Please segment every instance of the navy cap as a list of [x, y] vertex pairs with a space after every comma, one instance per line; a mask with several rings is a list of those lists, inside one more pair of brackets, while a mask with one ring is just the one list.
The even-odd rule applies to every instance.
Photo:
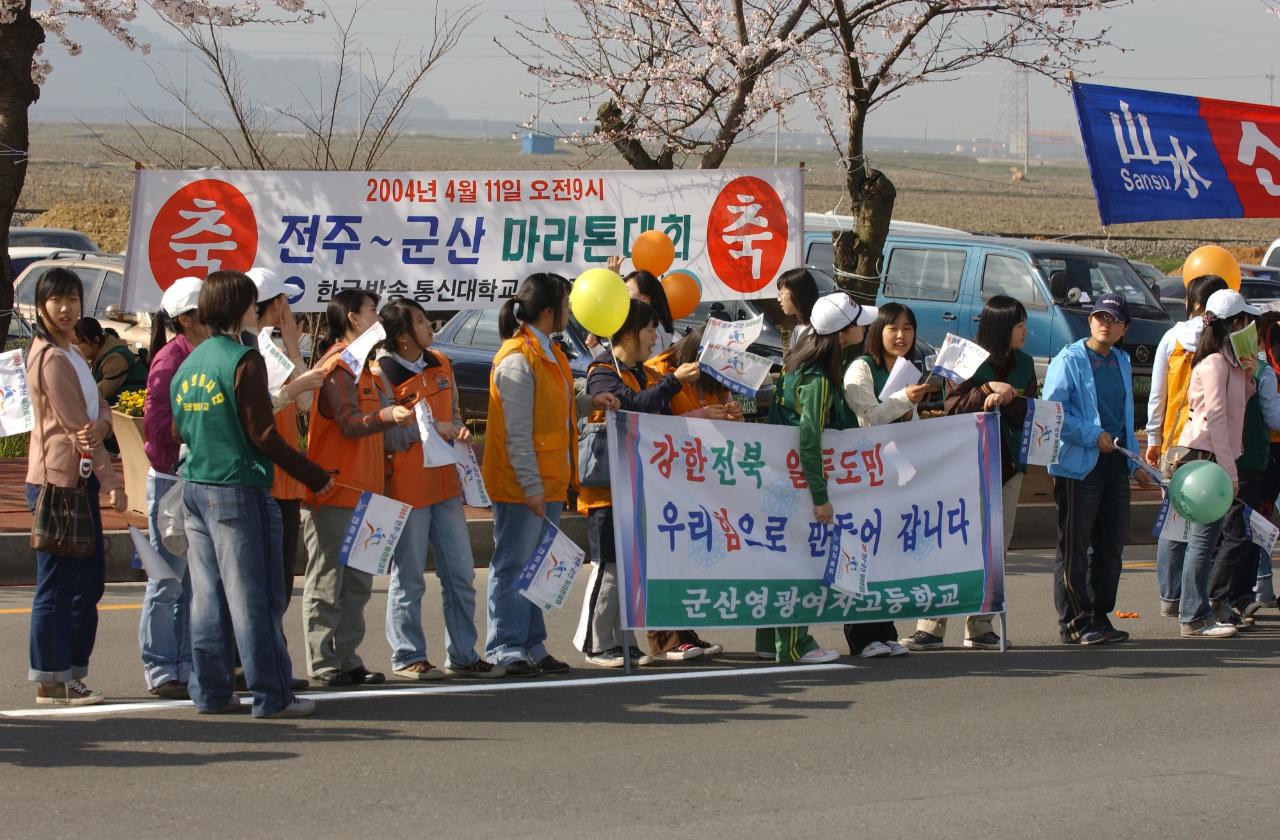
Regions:
[[1109, 293], [1102, 296], [1095, 301], [1093, 310], [1091, 314], [1102, 312], [1108, 313], [1118, 321], [1127, 324], [1131, 321], [1127, 301], [1123, 295], [1116, 293]]

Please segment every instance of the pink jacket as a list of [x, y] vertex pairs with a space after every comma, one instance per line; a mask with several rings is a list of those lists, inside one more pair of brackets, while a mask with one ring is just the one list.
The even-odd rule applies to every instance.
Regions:
[[[27, 355], [27, 373], [35, 420], [29, 444], [27, 483], [38, 485], [48, 483], [61, 487], [74, 487], [79, 479], [80, 451], [73, 434], [88, 424], [89, 420], [84, 394], [74, 368], [62, 351], [40, 338], [34, 338]], [[100, 445], [93, 454], [94, 471], [104, 492], [122, 487], [121, 478], [112, 466], [105, 447]], [[99, 418], [110, 424], [112, 415], [107, 403], [99, 396]]]
[[1220, 352], [1207, 357], [1192, 369], [1188, 391], [1188, 417], [1177, 444], [1211, 452], [1234, 482], [1237, 478], [1236, 461], [1243, 452], [1242, 438], [1245, 409], [1248, 401], [1256, 391], [1255, 379]]

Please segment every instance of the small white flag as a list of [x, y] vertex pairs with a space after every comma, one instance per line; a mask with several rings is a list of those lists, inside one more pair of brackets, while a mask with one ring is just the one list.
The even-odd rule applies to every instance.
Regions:
[[129, 525], [128, 530], [136, 552], [148, 577], [153, 580], [178, 579], [177, 575], [144, 535], [134, 525]]
[[870, 556], [865, 547], [855, 535], [845, 536], [843, 528], [836, 526], [830, 529], [828, 560], [822, 580], [823, 585], [831, 589], [856, 597], [863, 597], [867, 591], [868, 563]]
[[941, 376], [954, 383], [959, 384], [971, 378], [990, 355], [988, 351], [975, 343], [949, 333], [945, 337], [943, 346], [935, 358], [932, 373]]
[[287, 382], [295, 367], [294, 364], [272, 339], [272, 327], [266, 327], [259, 335], [259, 350], [263, 357], [266, 364], [268, 376], [268, 389], [273, 397], [277, 395]]
[[436, 427], [433, 414], [426, 400], [421, 400], [414, 406], [418, 428], [423, 445], [423, 467], [441, 467], [457, 464], [454, 447], [444, 440]]
[[375, 575], [387, 574], [412, 506], [365, 490], [358, 501], [342, 545], [339, 560], [342, 565]]
[[749, 352], [748, 348], [758, 339], [763, 329], [763, 313], [752, 318], [739, 321], [727, 321], [709, 317], [703, 336], [698, 360], [701, 369], [727, 388], [737, 393], [752, 397], [757, 394], [772, 368], [772, 362], [768, 359]]
[[492, 504], [485, 487], [480, 468], [469, 441], [455, 440], [453, 444], [456, 460], [456, 466], [463, 490], [465, 504], [472, 507], [490, 508]]
[[1158, 539], [1179, 543], [1187, 543], [1189, 539], [1191, 523], [1179, 515], [1166, 496], [1153, 526], [1152, 535]]
[[1064, 420], [1064, 411], [1061, 403], [1053, 401], [1026, 398], [1027, 410], [1022, 432], [1020, 453], [1018, 459], [1021, 463], [1045, 466], [1056, 463]]
[[379, 320], [346, 347], [342, 352], [340, 357], [345, 366], [350, 370], [355, 378], [359, 379], [362, 370], [369, 354], [377, 343], [385, 340], [386, 336], [384, 327]]
[[34, 416], [21, 348], [0, 354], [0, 437], [9, 436], [31, 431], [34, 426]]
[[1250, 540], [1260, 547], [1269, 556], [1273, 549], [1280, 531], [1270, 520], [1259, 512], [1245, 505], [1244, 509], [1246, 526]]
[[517, 582], [517, 588], [524, 597], [543, 610], [553, 610], [562, 607], [571, 589], [585, 557], [585, 552], [571, 540], [549, 520], [545, 520], [540, 538], [532, 556], [526, 563]]

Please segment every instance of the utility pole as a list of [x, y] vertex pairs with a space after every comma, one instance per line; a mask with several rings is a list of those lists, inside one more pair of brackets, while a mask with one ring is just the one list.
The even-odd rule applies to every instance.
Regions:
[[1024, 68], [1022, 72], [1023, 76], [1023, 93], [1024, 97], [1023, 112], [1024, 119], [1023, 132], [1023, 173], [1025, 177], [1029, 174], [1029, 146], [1030, 142], [1029, 129], [1029, 97], [1030, 77], [1029, 70]]

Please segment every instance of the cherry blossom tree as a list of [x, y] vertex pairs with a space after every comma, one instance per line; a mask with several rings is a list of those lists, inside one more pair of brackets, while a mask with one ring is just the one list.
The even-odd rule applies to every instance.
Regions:
[[836, 150], [845, 174], [845, 189], [854, 219], [854, 229], [834, 235], [835, 266], [839, 283], [865, 302], [875, 303], [883, 253], [897, 191], [885, 173], [873, 167], [866, 153], [865, 135], [868, 118], [876, 108], [916, 85], [953, 78], [960, 72], [988, 60], [1004, 61], [1061, 82], [1087, 51], [1106, 44], [1106, 31], [1081, 32], [1083, 13], [1129, 2], [1120, 0], [815, 0], [815, 10], [831, 24], [824, 33], [803, 45], [804, 76], [808, 79], [807, 95]]
[[[538, 79], [537, 89], [526, 92], [542, 106], [575, 106], [584, 109], [579, 122], [592, 128], [555, 126], [560, 136], [587, 148], [614, 148], [635, 169], [672, 169], [692, 159], [701, 168], [718, 168], [734, 142], [763, 128], [764, 119], [804, 94], [785, 85], [784, 68], [791, 63], [797, 47], [829, 27], [813, 9], [814, 0], [570, 0], [579, 20], [573, 28], [554, 23], [547, 17], [533, 24], [512, 19], [520, 45], [502, 47]], [[524, 127], [533, 127], [537, 114]]]
[[13, 277], [8, 255], [8, 231], [25, 181], [29, 143], [28, 109], [39, 99], [40, 87], [51, 70], [51, 62], [42, 54], [46, 36], [53, 35], [73, 57], [82, 49], [66, 32], [69, 21], [84, 21], [99, 25], [127, 47], [147, 54], [148, 46], [137, 41], [130, 31], [143, 1], [166, 21], [178, 27], [206, 25], [233, 27], [255, 22], [291, 23], [313, 21], [318, 15], [305, 5], [305, 0], [273, 0], [283, 16], [277, 19], [265, 18], [257, 1], [221, 2], [214, 0], [45, 0], [38, 6], [31, 0], [0, 0], [0, 336], [7, 336], [13, 305]]

